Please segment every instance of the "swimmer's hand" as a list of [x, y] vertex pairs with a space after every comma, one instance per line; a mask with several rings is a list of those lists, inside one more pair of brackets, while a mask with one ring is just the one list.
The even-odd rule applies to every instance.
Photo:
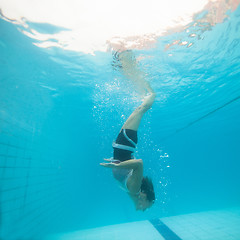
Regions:
[[116, 168], [117, 166], [117, 164], [113, 163], [100, 163], [100, 165], [108, 168]]
[[110, 161], [113, 161], [110, 159], [105, 159], [104, 160], [109, 162], [107, 163], [103, 162], [105, 163], [100, 163], [100, 165], [108, 168], [115, 168], [119, 165]]

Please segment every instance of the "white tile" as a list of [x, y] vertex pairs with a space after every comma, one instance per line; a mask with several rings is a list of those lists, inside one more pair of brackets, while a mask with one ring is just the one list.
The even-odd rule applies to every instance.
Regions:
[[68, 239], [75, 240], [137, 240], [135, 239], [142, 240], [164, 240], [164, 239], [149, 221], [140, 221], [142, 222], [137, 222], [115, 225], [107, 226], [99, 228], [92, 229], [79, 231], [70, 233], [64, 233], [50, 236], [45, 238], [47, 240], [70, 240]]
[[[211, 211], [199, 213], [162, 218], [161, 221], [166, 225], [177, 235], [183, 240], [240, 240], [240, 209], [227, 209], [229, 210], [215, 211]], [[48, 237], [43, 240], [51, 240], [125, 240], [165, 240], [149, 221], [140, 221], [142, 222], [137, 222], [114, 225], [69, 233], [64, 233]]]
[[203, 240], [240, 240], [240, 209], [229, 209], [231, 210], [213, 211], [206, 212], [184, 215], [180, 216], [176, 216], [169, 218], [162, 218], [161, 220], [180, 237], [184, 240], [188, 240], [192, 234], [196, 239]]

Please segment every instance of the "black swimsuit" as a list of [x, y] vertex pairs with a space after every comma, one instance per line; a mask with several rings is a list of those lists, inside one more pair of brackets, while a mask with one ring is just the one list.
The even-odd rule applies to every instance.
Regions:
[[[138, 140], [137, 137], [137, 131], [129, 129], [122, 129], [119, 134], [114, 144], [113, 145], [114, 152], [113, 153], [113, 158], [120, 161], [124, 161], [135, 158], [133, 156], [133, 150], [128, 150], [121, 148], [121, 145], [129, 147], [133, 149], [135, 148]], [[125, 130], [125, 134], [124, 132]], [[132, 142], [133, 140], [133, 144]], [[118, 146], [119, 144], [119, 148]]]

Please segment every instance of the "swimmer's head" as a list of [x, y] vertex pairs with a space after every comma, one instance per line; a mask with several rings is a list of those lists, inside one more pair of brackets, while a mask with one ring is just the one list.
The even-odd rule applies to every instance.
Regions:
[[138, 200], [135, 206], [136, 206], [136, 210], [144, 211], [149, 208], [153, 205], [154, 201], [150, 201], [147, 199], [147, 195], [145, 193], [141, 192], [140, 192]]
[[147, 177], [143, 177], [142, 181], [141, 190], [139, 197], [138, 203], [136, 205], [136, 210], [140, 210], [144, 211], [148, 208], [150, 208], [153, 204], [155, 200], [155, 194], [153, 186], [152, 181], [151, 179]]

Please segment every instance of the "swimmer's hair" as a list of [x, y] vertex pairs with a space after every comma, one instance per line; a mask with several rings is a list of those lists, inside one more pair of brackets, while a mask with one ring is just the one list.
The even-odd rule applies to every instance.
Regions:
[[147, 197], [147, 200], [151, 202], [153, 202], [155, 199], [155, 194], [152, 181], [149, 177], [143, 177], [141, 187], [141, 192], [145, 193]]

